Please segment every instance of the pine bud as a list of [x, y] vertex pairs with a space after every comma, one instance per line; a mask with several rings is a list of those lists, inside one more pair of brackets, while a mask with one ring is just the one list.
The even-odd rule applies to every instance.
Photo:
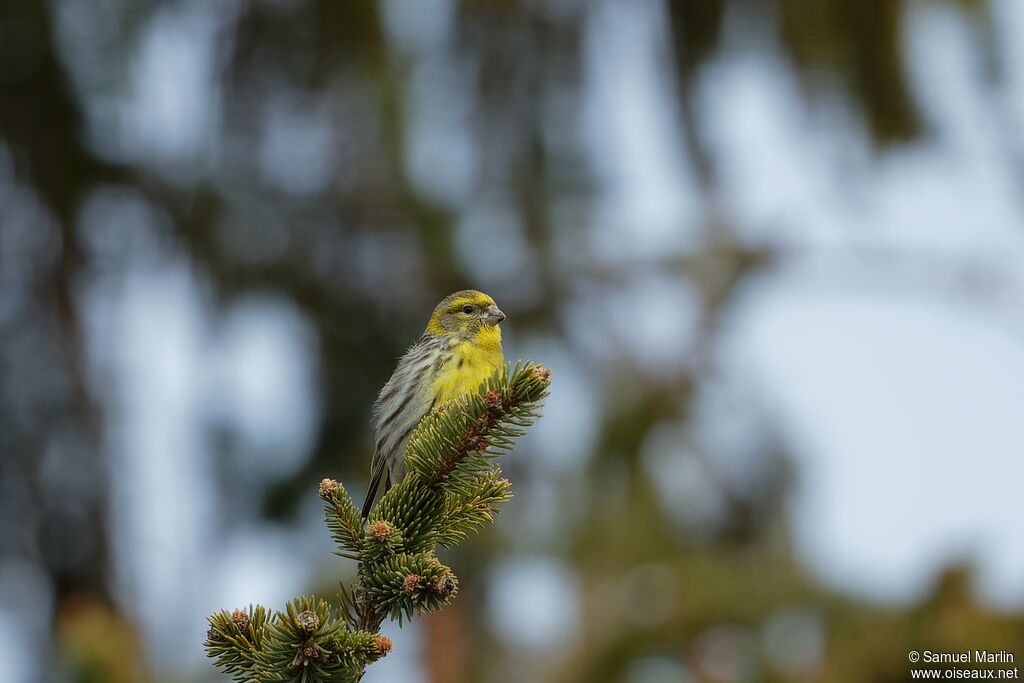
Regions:
[[536, 378], [546, 382], [550, 381], [550, 379], [552, 372], [551, 370], [545, 367], [537, 366], [532, 369], [531, 374]]
[[378, 635], [374, 640], [374, 644], [378, 651], [383, 656], [390, 652], [393, 646], [391, 639], [383, 635]]
[[413, 594], [419, 587], [421, 576], [411, 573], [404, 577], [403, 584], [403, 591], [407, 594]]
[[320, 619], [314, 612], [307, 610], [298, 614], [296, 618], [297, 623], [307, 634], [311, 634], [317, 631], [320, 626]]
[[443, 599], [447, 599], [453, 595], [457, 589], [458, 585], [457, 581], [453, 575], [449, 573], [445, 573], [436, 577], [431, 584], [431, 589]]
[[310, 662], [319, 660], [325, 653], [314, 641], [310, 640], [305, 642], [302, 646], [297, 649], [295, 656], [292, 661], [292, 667], [297, 668], [301, 666], [307, 666]]
[[338, 482], [329, 478], [324, 478], [321, 482], [319, 488], [319, 493], [320, 497], [325, 499], [330, 497], [339, 486]]
[[392, 528], [390, 524], [382, 519], [378, 521], [374, 522], [370, 529], [371, 534], [376, 541], [381, 542], [385, 541], [392, 534]]
[[499, 409], [501, 406], [501, 394], [496, 390], [489, 390], [484, 395], [485, 404], [489, 410]]
[[249, 620], [248, 616], [245, 612], [235, 609], [231, 616], [232, 622], [243, 632], [247, 630], [249, 625]]
[[221, 640], [221, 636], [219, 632], [215, 628], [211, 626], [207, 633], [207, 638], [209, 641], [214, 642]]

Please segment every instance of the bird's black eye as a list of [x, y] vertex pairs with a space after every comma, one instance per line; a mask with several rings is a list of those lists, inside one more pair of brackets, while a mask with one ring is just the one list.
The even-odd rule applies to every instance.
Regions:
[[462, 309], [463, 313], [469, 314], [473, 312], [473, 306], [469, 305], [465, 305]]

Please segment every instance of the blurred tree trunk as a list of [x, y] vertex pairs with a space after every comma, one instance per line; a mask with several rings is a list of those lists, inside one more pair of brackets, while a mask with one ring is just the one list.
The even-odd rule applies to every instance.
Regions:
[[424, 639], [422, 654], [422, 660], [427, 676], [427, 680], [433, 683], [464, 683], [467, 679], [466, 663], [468, 663], [466, 621], [461, 601], [455, 601], [447, 610], [433, 614], [425, 615], [422, 624]]
[[[25, 494], [29, 510], [42, 510], [33, 547], [4, 548], [4, 554], [19, 555], [46, 568], [57, 597], [57, 613], [70, 595], [88, 594], [109, 603], [109, 548], [107, 528], [106, 474], [99, 441], [100, 417], [86, 385], [85, 352], [74, 289], [81, 274], [82, 256], [75, 218], [80, 203], [94, 184], [123, 177], [124, 172], [95, 160], [81, 142], [82, 119], [60, 61], [48, 2], [7, 2], [0, 5], [0, 24], [5, 38], [0, 43], [0, 141], [10, 149], [15, 178], [40, 196], [57, 224], [52, 267], [22, 289], [21, 317], [0, 331], [0, 353], [8, 363], [28, 362], [18, 340], [34, 334], [54, 346], [55, 352], [31, 379], [46, 388], [51, 381], [63, 389], [49, 394], [27, 385], [6, 393], [7, 404], [0, 411], [0, 432], [5, 433], [7, 466], [20, 470], [6, 473], [33, 484]], [[44, 471], [45, 454], [62, 434], [74, 434], [75, 474], [90, 485], [52, 481], [63, 473]], [[25, 509], [9, 499], [0, 511], [11, 528], [28, 528]], [[71, 546], [86, 553], [69, 563], [67, 552]], [[46, 227], [31, 223], [19, 225], [26, 233]], [[33, 349], [40, 356], [48, 346]]]

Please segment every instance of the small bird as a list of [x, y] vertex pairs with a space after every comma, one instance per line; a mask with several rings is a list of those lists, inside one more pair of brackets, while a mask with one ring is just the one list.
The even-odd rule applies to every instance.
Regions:
[[370, 481], [362, 512], [363, 519], [367, 518], [379, 491], [381, 495], [405, 475], [405, 450], [412, 432], [421, 419], [433, 409], [474, 391], [504, 363], [499, 325], [506, 317], [490, 296], [475, 290], [461, 290], [446, 297], [436, 306], [424, 333], [405, 353], [375, 401], [371, 423], [375, 434], [375, 448], [371, 464]]

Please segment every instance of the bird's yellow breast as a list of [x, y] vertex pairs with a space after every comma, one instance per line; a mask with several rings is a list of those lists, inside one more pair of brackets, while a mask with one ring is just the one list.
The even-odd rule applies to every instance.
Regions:
[[474, 338], [460, 343], [453, 347], [451, 357], [441, 369], [435, 381], [433, 389], [439, 404], [453, 400], [461, 396], [475, 391], [483, 381], [489, 377], [504, 364], [500, 329], [496, 326], [482, 328]]

